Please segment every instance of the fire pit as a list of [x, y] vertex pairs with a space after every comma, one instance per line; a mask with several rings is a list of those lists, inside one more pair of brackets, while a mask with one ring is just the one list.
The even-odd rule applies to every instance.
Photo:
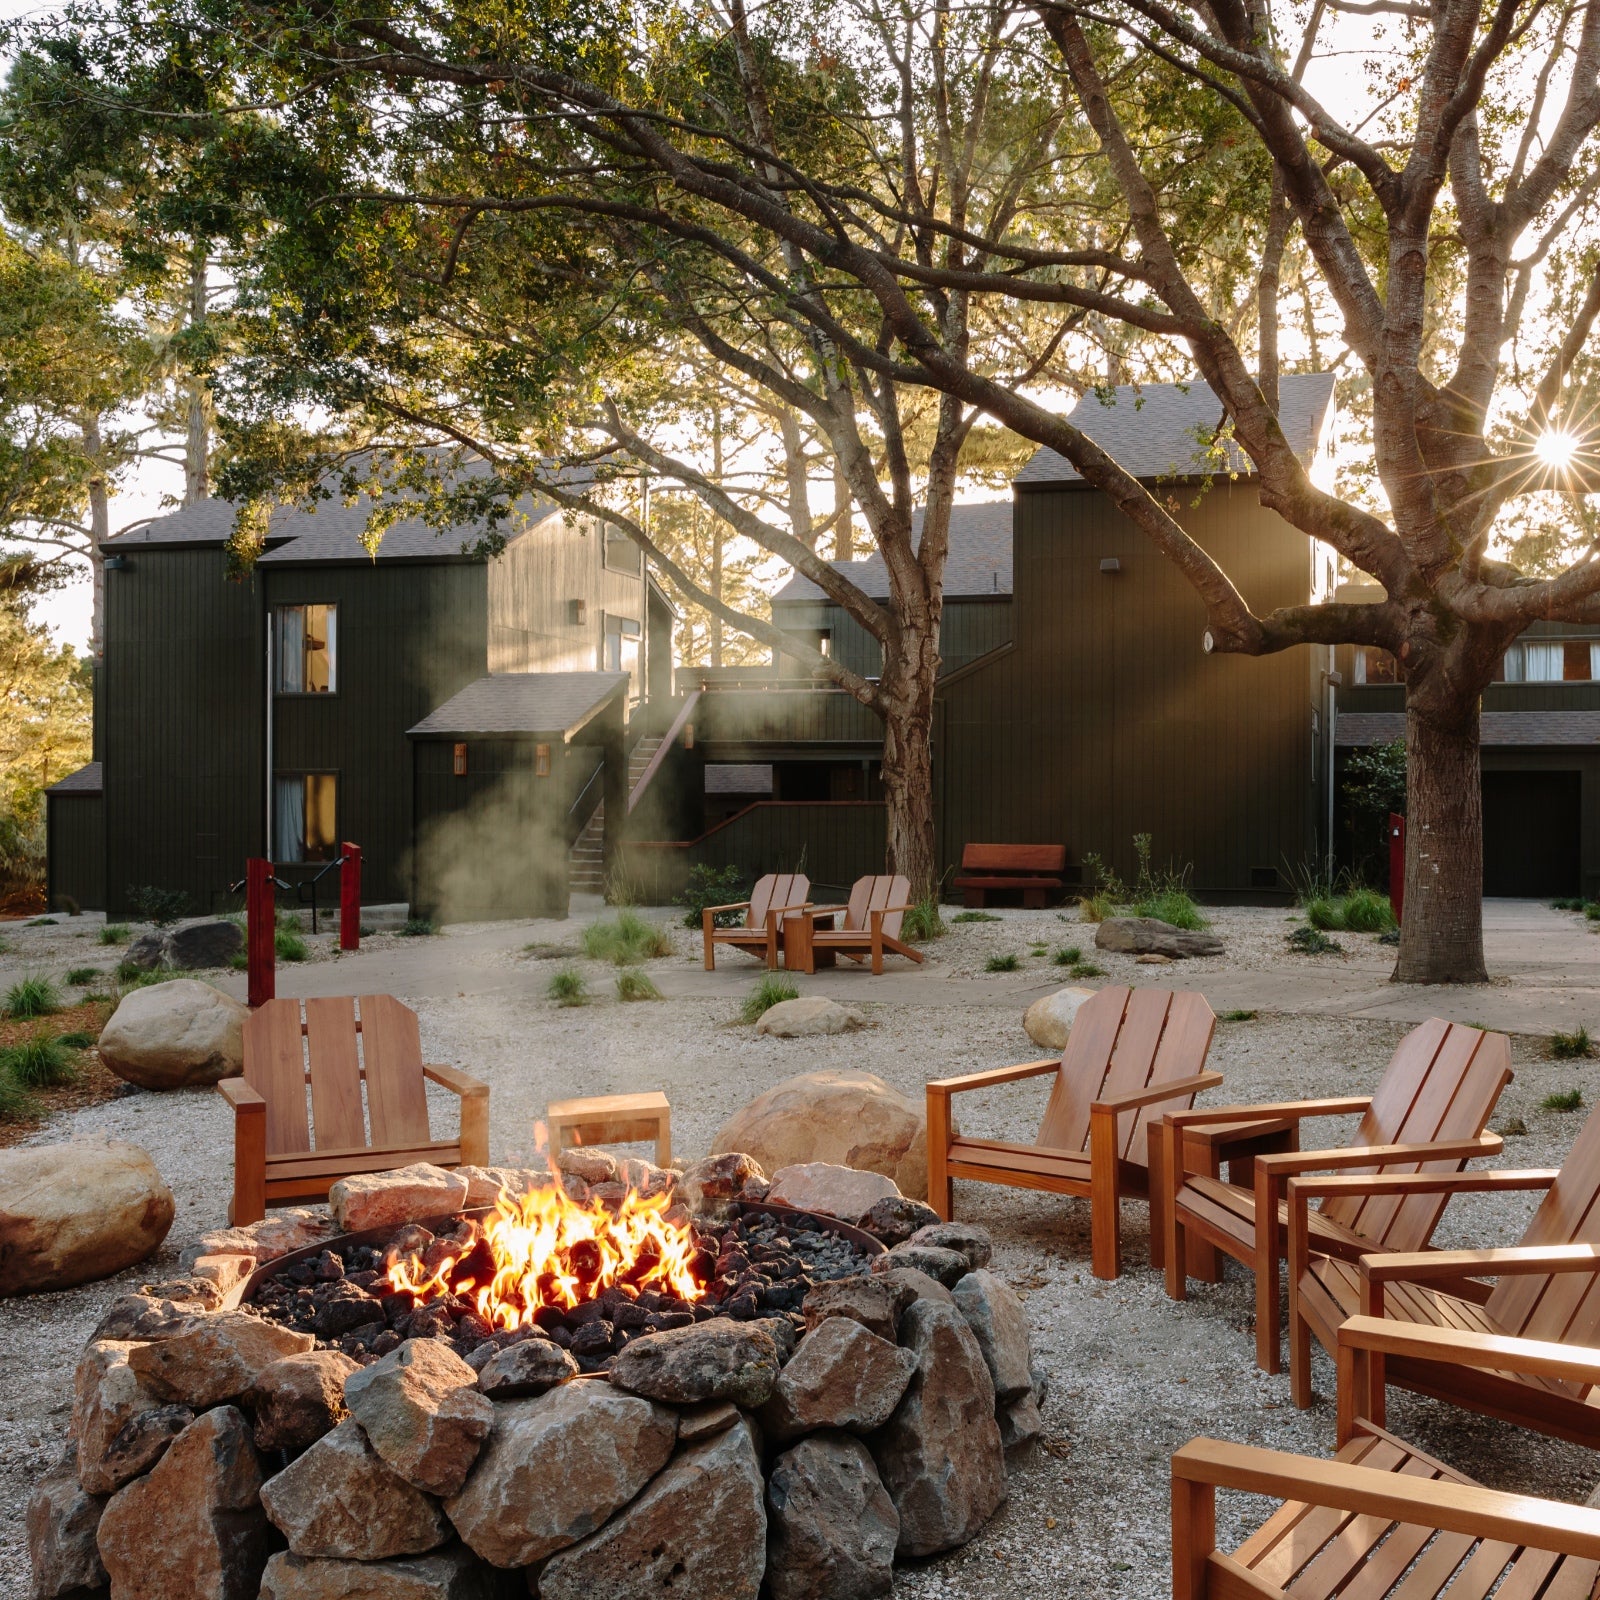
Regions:
[[[189, 1278], [117, 1300], [94, 1333], [78, 1370], [70, 1447], [60, 1469], [34, 1492], [27, 1519], [37, 1594], [53, 1597], [110, 1582], [112, 1600], [322, 1600], [337, 1593], [436, 1600], [498, 1595], [506, 1580], [546, 1600], [647, 1600], [697, 1592], [741, 1600], [850, 1600], [889, 1592], [895, 1558], [931, 1555], [969, 1541], [1005, 1497], [1005, 1451], [1038, 1435], [1041, 1391], [1018, 1298], [988, 1267], [983, 1230], [927, 1222], [927, 1208], [893, 1197], [854, 1222], [762, 1202], [767, 1184], [747, 1156], [722, 1156], [675, 1174], [649, 1169], [619, 1183], [412, 1169], [366, 1184], [367, 1201], [388, 1225], [343, 1234], [309, 1211], [206, 1238]], [[496, 1200], [429, 1220], [397, 1220], [421, 1188]]]

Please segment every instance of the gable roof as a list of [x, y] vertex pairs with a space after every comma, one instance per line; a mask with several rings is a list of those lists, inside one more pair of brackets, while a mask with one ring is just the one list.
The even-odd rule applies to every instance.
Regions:
[[[1008, 500], [952, 506], [944, 586], [945, 599], [1012, 596], [1013, 504]], [[889, 590], [887, 571], [881, 555], [875, 554], [858, 561], [829, 563], [874, 600], [888, 600]], [[796, 573], [772, 597], [773, 603], [825, 600], [822, 589]], [[923, 514], [919, 509], [913, 519], [913, 530], [919, 541]]]
[[581, 728], [608, 702], [626, 691], [629, 679], [625, 672], [571, 672], [545, 673], [493, 673], [473, 681], [407, 731], [412, 736], [477, 736], [502, 734], [550, 734], [566, 737]]
[[95, 795], [103, 793], [103, 763], [93, 761], [78, 769], [47, 788], [45, 792], [52, 794], [70, 794]]
[[[1225, 416], [1220, 400], [1204, 381], [1197, 379], [1181, 384], [1122, 385], [1102, 395], [1094, 390], [1082, 397], [1069, 414], [1074, 425], [1139, 480], [1206, 477], [1235, 474], [1252, 475], [1256, 469], [1245, 454], [1231, 439], [1225, 448], [1225, 465], [1208, 447], [1208, 441]], [[1310, 465], [1334, 397], [1335, 376], [1331, 372], [1281, 377], [1279, 419], [1286, 439], [1301, 461]], [[1040, 448], [1013, 481], [1020, 488], [1085, 483], [1071, 463], [1052, 449]]]

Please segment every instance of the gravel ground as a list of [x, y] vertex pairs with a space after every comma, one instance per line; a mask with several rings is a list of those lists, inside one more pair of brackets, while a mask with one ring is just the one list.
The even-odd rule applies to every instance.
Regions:
[[[1051, 1378], [1044, 1443], [1012, 1470], [1010, 1504], [966, 1550], [905, 1569], [897, 1587], [905, 1596], [1148, 1597], [1168, 1593], [1168, 1455], [1198, 1433], [1318, 1454], [1332, 1448], [1332, 1366], [1319, 1357], [1317, 1406], [1302, 1414], [1290, 1404], [1287, 1378], [1262, 1376], [1253, 1365], [1251, 1278], [1231, 1264], [1222, 1286], [1195, 1285], [1186, 1304], [1170, 1303], [1147, 1263], [1146, 1213], [1130, 1204], [1124, 1218], [1127, 1271], [1118, 1283], [1102, 1286], [1089, 1275], [1086, 1203], [959, 1184], [958, 1216], [988, 1225], [996, 1240], [996, 1266], [1026, 1299], [1037, 1351]], [[831, 1065], [866, 1067], [913, 1095], [927, 1078], [1028, 1059], [1039, 1053], [1020, 1028], [1020, 1008], [967, 1003], [963, 985], [931, 987], [915, 1001], [862, 1001], [872, 1028], [832, 1039], [785, 1041], [758, 1036], [737, 1021], [738, 992], [623, 1005], [612, 998], [611, 969], [582, 960], [596, 1003], [564, 1010], [542, 998], [550, 973], [577, 947], [574, 923], [528, 925], [529, 952], [512, 946], [483, 953], [483, 992], [419, 1000], [426, 1055], [480, 1073], [493, 1085], [492, 1160], [513, 1163], [533, 1156], [536, 1123], [550, 1098], [664, 1087], [672, 1100], [675, 1157], [700, 1156], [733, 1108], [793, 1072]], [[0, 1600], [20, 1600], [28, 1593], [21, 1516], [32, 1481], [56, 1458], [69, 1416], [73, 1365], [103, 1306], [126, 1287], [170, 1275], [180, 1249], [223, 1218], [231, 1170], [231, 1137], [224, 1105], [213, 1092], [135, 1093], [54, 1119], [34, 1139], [100, 1134], [132, 1139], [153, 1151], [178, 1200], [177, 1220], [158, 1257], [116, 1280], [57, 1295], [0, 1300]], [[1229, 1101], [1363, 1092], [1375, 1081], [1404, 1030], [1391, 1022], [1262, 1012], [1254, 1020], [1220, 1023], [1209, 1063], [1226, 1074]], [[1488, 1483], [1581, 1502], [1600, 1474], [1590, 1453], [1393, 1392], [1390, 1426]], [[1517, 1078], [1502, 1100], [1495, 1126], [1520, 1117], [1528, 1132], [1510, 1139], [1502, 1165], [1558, 1165], [1582, 1118], [1540, 1110], [1543, 1097], [1593, 1069], [1543, 1060], [1540, 1040], [1514, 1039]], [[1016, 952], [1043, 983], [1066, 975], [1030, 949], [1093, 942], [1050, 912], [1005, 912], [1000, 923], [962, 924], [930, 951], [947, 976], [978, 980], [989, 955]], [[1285, 914], [1224, 910], [1214, 918], [1230, 949], [1216, 966], [1307, 966], [1284, 949]], [[1534, 1201], [1514, 1196], [1458, 1201], [1436, 1237], [1441, 1244], [1515, 1243]], [[1043, 1106], [1038, 1084], [1016, 1084], [962, 1103], [963, 1124], [973, 1133], [1031, 1139]], [[77, 961], [94, 929], [8, 929], [0, 980]], [[1220, 1510], [1224, 1545], [1261, 1515], [1244, 1497], [1224, 1496]], [[694, 935], [676, 930], [677, 955], [650, 964], [659, 976], [685, 971], [699, 953]], [[1109, 978], [1159, 981], [1160, 970], [1097, 955]], [[1345, 1137], [1349, 1123], [1326, 1123], [1329, 1144]]]

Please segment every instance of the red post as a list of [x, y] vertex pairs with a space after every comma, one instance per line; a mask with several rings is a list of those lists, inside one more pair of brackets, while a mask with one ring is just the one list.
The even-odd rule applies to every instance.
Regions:
[[339, 942], [341, 950], [354, 951], [359, 949], [361, 909], [361, 868], [362, 856], [360, 846], [347, 841], [341, 845], [342, 863], [340, 881], [340, 931]]
[[1402, 920], [1404, 893], [1406, 842], [1406, 823], [1404, 815], [1390, 814], [1388, 827], [1389, 841], [1390, 901], [1397, 923]]
[[247, 938], [248, 1004], [254, 1009], [275, 997], [275, 888], [272, 862], [259, 858], [250, 858], [247, 863]]

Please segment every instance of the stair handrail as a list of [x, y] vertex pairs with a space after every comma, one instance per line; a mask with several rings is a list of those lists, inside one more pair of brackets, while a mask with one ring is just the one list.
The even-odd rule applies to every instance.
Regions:
[[[603, 794], [583, 811], [584, 803], [597, 784], [602, 786], [607, 764], [603, 759], [598, 764], [569, 809], [567, 817], [567, 846], [569, 850], [581, 835], [603, 798]], [[579, 818], [574, 826], [574, 817]]]
[[682, 707], [628, 796], [628, 811], [630, 815], [660, 768], [683, 728], [689, 721], [700, 697], [701, 691], [695, 690], [686, 695]]

